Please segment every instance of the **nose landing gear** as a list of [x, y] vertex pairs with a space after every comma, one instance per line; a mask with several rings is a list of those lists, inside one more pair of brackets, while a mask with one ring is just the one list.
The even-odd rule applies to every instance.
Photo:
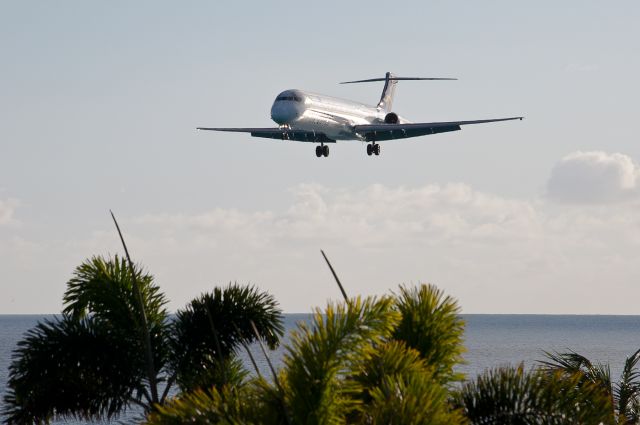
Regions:
[[367, 149], [367, 155], [369, 155], [370, 156], [375, 154], [377, 156], [379, 155], [381, 150], [380, 145], [374, 142], [370, 143], [372, 144], [367, 144], [366, 151]]
[[325, 156], [323, 157], [328, 157], [329, 155], [329, 146], [327, 145], [322, 144], [318, 146], [316, 146], [316, 156], [318, 157]]

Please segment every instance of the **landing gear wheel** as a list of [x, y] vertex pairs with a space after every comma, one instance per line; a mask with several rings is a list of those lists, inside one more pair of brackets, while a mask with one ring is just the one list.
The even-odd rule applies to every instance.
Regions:
[[379, 144], [375, 144], [373, 147], [373, 150], [376, 156], [378, 156], [380, 154], [381, 148]]
[[323, 151], [322, 146], [316, 146], [316, 155], [317, 157], [321, 157], [323, 155]]
[[329, 155], [329, 147], [328, 145], [324, 145], [323, 147], [322, 145], [322, 154], [325, 156], [323, 157], [328, 157]]
[[371, 144], [367, 144], [366, 148], [367, 154], [367, 155], [371, 156], [373, 153], [373, 146]]

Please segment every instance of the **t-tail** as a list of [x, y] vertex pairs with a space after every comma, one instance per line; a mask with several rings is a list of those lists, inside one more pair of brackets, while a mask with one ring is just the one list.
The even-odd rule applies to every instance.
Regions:
[[372, 82], [384, 81], [385, 83], [380, 99], [377, 105], [377, 109], [384, 112], [391, 112], [392, 105], [395, 93], [397, 82], [403, 80], [457, 80], [457, 78], [437, 78], [415, 77], [398, 77], [390, 72], [387, 72], [384, 78], [376, 78], [342, 82], [339, 84], [346, 84]]
[[397, 80], [393, 79], [395, 76], [391, 73], [387, 71], [385, 78], [385, 84], [381, 96], [380, 100], [377, 105], [377, 109], [381, 111], [387, 112], [391, 112], [393, 100], [397, 83]]

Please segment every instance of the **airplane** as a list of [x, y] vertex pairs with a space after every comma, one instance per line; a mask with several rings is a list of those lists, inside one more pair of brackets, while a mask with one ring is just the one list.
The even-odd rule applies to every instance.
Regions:
[[316, 157], [329, 157], [329, 144], [334, 143], [338, 140], [355, 140], [367, 142], [366, 148], [367, 156], [380, 155], [381, 149], [378, 142], [388, 140], [409, 138], [460, 130], [462, 125], [479, 124], [524, 119], [517, 117], [464, 121], [412, 123], [391, 110], [398, 81], [421, 80], [457, 80], [452, 78], [399, 77], [387, 71], [385, 78], [375, 78], [343, 82], [339, 84], [363, 83], [384, 81], [385, 83], [379, 102], [376, 106], [369, 106], [358, 102], [331, 97], [295, 89], [285, 90], [276, 97], [271, 109], [271, 119], [280, 126], [273, 128], [220, 128], [198, 127], [197, 130], [250, 133], [254, 137], [316, 143]]

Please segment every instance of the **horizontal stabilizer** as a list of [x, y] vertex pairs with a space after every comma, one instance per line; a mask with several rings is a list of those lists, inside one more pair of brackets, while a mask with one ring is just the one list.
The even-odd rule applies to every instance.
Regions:
[[364, 83], [368, 82], [391, 81], [404, 81], [427, 80], [457, 80], [457, 78], [442, 78], [420, 77], [397, 77], [393, 76], [388, 78], [385, 77], [368, 79], [351, 81], [341, 82], [339, 83], [341, 84]]

